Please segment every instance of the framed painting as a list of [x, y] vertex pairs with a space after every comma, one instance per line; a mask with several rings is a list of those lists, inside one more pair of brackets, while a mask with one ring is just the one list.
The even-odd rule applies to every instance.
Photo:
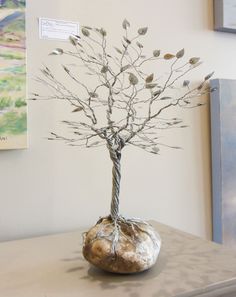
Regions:
[[233, 247], [236, 247], [236, 80], [222, 79], [216, 79], [211, 81], [211, 86], [218, 89], [211, 94], [211, 121], [212, 143], [212, 171], [213, 211], [213, 240], [220, 243]]
[[220, 31], [227, 32], [236, 33], [236, 0], [214, 0], [214, 27], [216, 31]]
[[25, 37], [25, 0], [0, 0], [0, 65], [1, 63], [0, 72], [0, 149], [18, 149], [27, 147], [27, 115], [26, 92], [26, 60]]

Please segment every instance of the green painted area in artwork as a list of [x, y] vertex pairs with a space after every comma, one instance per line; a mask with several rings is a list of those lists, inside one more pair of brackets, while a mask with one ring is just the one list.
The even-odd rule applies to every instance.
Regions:
[[25, 5], [26, 1], [24, 0], [12, 1], [14, 0], [5, 0], [3, 4], [3, 7], [6, 8], [12, 8], [25, 7]]
[[8, 75], [10, 76], [5, 76], [1, 78], [0, 79], [0, 93], [5, 92], [3, 91], [7, 92], [20, 91], [24, 88], [25, 88], [25, 75], [17, 75], [19, 76], [13, 75]]
[[22, 32], [25, 28], [25, 22], [24, 18], [20, 18], [18, 19], [17, 19], [13, 22], [4, 28], [4, 32], [8, 33], [15, 32], [13, 33], [18, 32]]
[[13, 65], [13, 66], [1, 69], [3, 70], [3, 71], [15, 74], [19, 73], [20, 74], [25, 74], [25, 65]]
[[21, 113], [13, 112], [15, 111], [11, 111], [6, 113], [0, 117], [0, 135], [17, 135], [25, 133], [27, 129], [27, 123], [26, 112]]
[[15, 102], [15, 107], [18, 108], [22, 107], [27, 105], [26, 101], [24, 99], [20, 98], [18, 98]]
[[10, 108], [11, 107], [19, 108], [27, 105], [27, 104], [24, 98], [18, 98], [14, 101], [10, 98], [12, 97], [1, 97], [0, 100], [0, 111], [2, 111]]
[[1, 97], [0, 100], [0, 110], [3, 110], [13, 105], [11, 104], [13, 103], [10, 97]]
[[25, 56], [23, 54], [15, 52], [8, 52], [4, 53], [0, 52], [0, 58], [2, 58], [10, 60], [21, 60], [25, 59]]

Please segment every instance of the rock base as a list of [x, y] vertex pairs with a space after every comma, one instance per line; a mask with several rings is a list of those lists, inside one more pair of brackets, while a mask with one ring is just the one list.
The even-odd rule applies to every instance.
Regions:
[[84, 235], [84, 239], [83, 254], [86, 260], [97, 267], [110, 272], [124, 274], [141, 272], [148, 269], [154, 265], [157, 259], [161, 245], [161, 238], [151, 225], [140, 220], [132, 219], [126, 219], [119, 217], [115, 223], [109, 218], [103, 218]]

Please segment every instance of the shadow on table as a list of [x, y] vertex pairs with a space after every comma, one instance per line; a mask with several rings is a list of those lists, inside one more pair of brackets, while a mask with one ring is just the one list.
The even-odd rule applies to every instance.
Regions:
[[[84, 270], [84, 274], [80, 278], [84, 280], [88, 280], [89, 281], [98, 283], [102, 290], [106, 290], [119, 288], [123, 288], [125, 291], [130, 292], [130, 297], [139, 297], [139, 294], [137, 292], [138, 288], [142, 286], [147, 280], [153, 279], [158, 277], [158, 276], [164, 268], [166, 264], [166, 257], [164, 251], [161, 251], [156, 264], [150, 269], [146, 271], [140, 273], [134, 274], [118, 274], [106, 272], [99, 269], [95, 267], [91, 266], [83, 259], [82, 255], [77, 257], [71, 258], [70, 261], [76, 261], [81, 260], [82, 264], [65, 271], [68, 273], [75, 273], [81, 270]], [[137, 289], [135, 293], [132, 293], [133, 289]]]

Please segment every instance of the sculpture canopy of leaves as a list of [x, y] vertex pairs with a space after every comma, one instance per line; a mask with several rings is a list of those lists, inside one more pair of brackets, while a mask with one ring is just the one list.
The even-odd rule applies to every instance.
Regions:
[[[81, 62], [84, 68], [88, 70], [87, 74], [97, 77], [99, 83], [93, 87], [87, 86], [86, 82], [82, 82], [77, 74], [67, 66], [62, 65], [66, 75], [78, 85], [85, 94], [82, 98], [80, 93], [76, 94], [71, 90], [67, 89], [63, 84], [57, 80], [51, 70], [47, 67], [41, 70], [45, 78], [37, 78], [40, 82], [48, 86], [55, 93], [47, 99], [65, 100], [74, 107], [72, 112], [81, 111], [86, 121], [80, 122], [65, 121], [71, 128], [77, 130], [83, 127], [84, 134], [82, 138], [72, 139], [57, 135], [57, 140], [64, 140], [71, 145], [90, 147], [90, 140], [97, 137], [100, 139], [98, 145], [107, 144], [107, 139], [111, 140], [113, 147], [121, 149], [127, 145], [134, 145], [153, 153], [153, 147], [160, 145], [151, 136], [152, 130], [167, 129], [174, 126], [171, 120], [158, 120], [159, 115], [170, 107], [186, 107], [186, 103], [189, 99], [192, 107], [197, 105], [194, 99], [211, 91], [207, 85], [207, 81], [212, 77], [213, 72], [204, 77], [203, 81], [196, 87], [190, 88], [191, 81], [183, 77], [200, 65], [200, 57], [191, 57], [181, 65], [177, 65], [183, 58], [185, 54], [185, 49], [179, 50], [176, 54], [166, 53], [161, 56], [160, 49], [154, 49], [150, 58], [143, 53], [143, 39], [148, 31], [148, 27], [142, 27], [137, 30], [138, 35], [132, 36], [130, 29], [132, 24], [125, 18], [121, 25], [127, 34], [121, 38], [121, 46], [114, 46], [113, 50], [108, 48], [107, 31], [103, 28], [93, 28], [89, 26], [83, 26], [81, 30], [81, 37], [72, 35], [69, 39], [75, 51], [66, 51], [60, 48], [55, 49], [49, 54], [61, 56], [65, 55], [70, 56]], [[146, 64], [153, 64], [155, 68], [159, 60], [171, 61], [170, 69], [165, 81], [161, 83], [155, 76], [154, 72], [146, 75], [143, 68]], [[177, 81], [182, 80], [183, 90], [187, 88], [186, 92], [178, 98], [164, 95], [170, 90], [176, 87]], [[96, 110], [104, 106], [108, 124], [99, 128]], [[116, 122], [115, 117], [116, 111], [123, 113], [123, 117]], [[144, 116], [139, 115], [139, 109], [144, 110], [147, 106], [148, 113]], [[169, 101], [166, 106], [158, 105], [163, 100]], [[107, 94], [107, 100], [102, 93], [102, 88]], [[37, 100], [42, 99], [37, 93]], [[148, 94], [143, 91], [150, 90]]]
[[[190, 108], [200, 106], [196, 99], [212, 91], [207, 83], [214, 73], [208, 75], [196, 86], [185, 76], [199, 66], [201, 62], [199, 57], [191, 57], [184, 62], [185, 50], [181, 49], [175, 54], [167, 53], [161, 54], [160, 49], [153, 49], [151, 55], [144, 53], [144, 43], [149, 27], [142, 27], [133, 31], [137, 33], [132, 34], [130, 22], [126, 19], [122, 22], [121, 29], [125, 31], [125, 36], [121, 36], [119, 44], [114, 46], [109, 46], [109, 37], [106, 30], [102, 28], [94, 28], [87, 26], [82, 27], [80, 36], [71, 36], [70, 41], [73, 49], [69, 51], [57, 48], [50, 53], [58, 57], [59, 65], [63, 55], [73, 58], [78, 65], [76, 69], [69, 65], [61, 67], [67, 78], [77, 86], [79, 91], [76, 91], [57, 79], [55, 74], [47, 67], [41, 70], [43, 77], [38, 77], [38, 81], [52, 90], [51, 95], [44, 97], [36, 94], [34, 99], [39, 100], [55, 99], [59, 101], [66, 102], [72, 107], [72, 112], [78, 116], [77, 120], [66, 120], [62, 122], [68, 125], [73, 135], [69, 137], [53, 133], [49, 139], [61, 140], [72, 146], [76, 146], [89, 148], [106, 145], [109, 151], [117, 175], [112, 175], [116, 182], [114, 193], [119, 194], [119, 182], [120, 176], [119, 165], [122, 149], [128, 145], [134, 146], [154, 154], [158, 154], [161, 146], [173, 148], [179, 147], [163, 144], [157, 136], [158, 131], [184, 127], [179, 120], [162, 116], [170, 108]], [[158, 67], [158, 61], [165, 62], [169, 70], [161, 76]], [[79, 74], [80, 70], [93, 78], [82, 81]], [[105, 116], [106, 123], [98, 121], [102, 111]], [[144, 70], [149, 66], [149, 74]], [[169, 93], [176, 90], [175, 95]], [[158, 77], [165, 77], [161, 81]], [[152, 65], [154, 70], [150, 71]]]

